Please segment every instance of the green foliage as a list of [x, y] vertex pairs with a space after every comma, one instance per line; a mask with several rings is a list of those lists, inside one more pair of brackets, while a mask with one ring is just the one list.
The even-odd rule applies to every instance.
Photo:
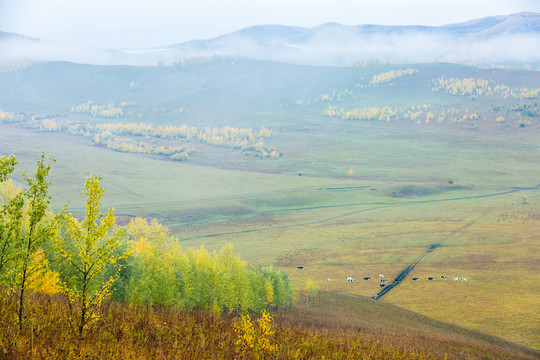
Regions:
[[304, 290], [307, 292], [307, 306], [311, 305], [315, 305], [315, 300], [320, 287], [318, 284], [311, 281], [307, 281], [306, 285]]
[[540, 111], [538, 108], [537, 104], [533, 105], [525, 104], [519, 104], [514, 106], [510, 109], [513, 111], [518, 112], [525, 116], [530, 117], [536, 117], [540, 116]]
[[178, 261], [181, 255], [180, 248], [175, 239], [170, 236], [169, 230], [161, 225], [155, 219], [148, 223], [145, 219], [137, 218], [128, 224], [126, 231], [126, 237], [130, 252], [127, 262], [131, 275], [128, 281], [127, 299], [131, 304], [167, 307], [175, 306], [179, 303], [181, 294], [181, 277]]
[[60, 216], [66, 232], [60, 236], [56, 245], [56, 250], [60, 256], [59, 262], [63, 263], [65, 272], [62, 274], [63, 292], [69, 300], [70, 321], [81, 338], [87, 325], [99, 318], [99, 311], [102, 303], [110, 297], [115, 279], [115, 275], [103, 276], [109, 267], [114, 267], [118, 270], [117, 262], [123, 256], [115, 253], [124, 235], [124, 229], [111, 231], [115, 219], [113, 209], [109, 209], [107, 214], [101, 218], [99, 208], [104, 191], [100, 184], [101, 177], [96, 176], [88, 176], [84, 192], [86, 196], [86, 218], [81, 222], [76, 218], [67, 213], [67, 208]]
[[[23, 178], [27, 185], [26, 189], [22, 191], [13, 191], [6, 197], [2, 199], [0, 218], [0, 285], [4, 285], [7, 289], [13, 292], [17, 300], [15, 308], [17, 313], [19, 330], [23, 329], [25, 317], [25, 303], [28, 292], [34, 288], [38, 288], [43, 275], [47, 273], [47, 263], [43, 261], [42, 248], [50, 238], [54, 236], [56, 229], [54, 221], [47, 214], [50, 198], [48, 191], [50, 184], [46, 179], [49, 173], [53, 159], [50, 159], [50, 163], [46, 164], [45, 154], [37, 162], [37, 167], [33, 179], [24, 174]], [[8, 157], [4, 156], [0, 160], [0, 180], [4, 183], [17, 164], [16, 158], [12, 155]]]
[[17, 160], [14, 155], [8, 156], [7, 155], [0, 158], [0, 207], [1, 205], [0, 214], [0, 285], [8, 285], [5, 283], [7, 276], [7, 269], [14, 256], [14, 244], [22, 225], [22, 217], [23, 199], [20, 192], [16, 192], [13, 188], [13, 183], [6, 177], [14, 171]]
[[[66, 209], [55, 217], [47, 212], [49, 201], [47, 176], [51, 166], [46, 164], [44, 155], [40, 158], [34, 178], [23, 176], [28, 186], [25, 191], [17, 191], [7, 176], [14, 171], [18, 159], [13, 155], [0, 158], [1, 201], [0, 224], [0, 285], [15, 293], [17, 302], [13, 306], [18, 316], [19, 332], [23, 331], [26, 298], [30, 292], [55, 293], [60, 292], [65, 296], [70, 327], [80, 340], [89, 325], [102, 319], [103, 304], [117, 291], [113, 285], [120, 278], [119, 300], [128, 300], [132, 305], [210, 311], [215, 317], [223, 313], [271, 308], [278, 309], [290, 306], [293, 292], [291, 284], [284, 273], [247, 265], [232, 251], [232, 245], [227, 245], [218, 252], [208, 253], [203, 246], [197, 250], [182, 251], [176, 239], [170, 236], [169, 231], [155, 220], [149, 222], [138, 217], [125, 228], [114, 228], [115, 219], [113, 209], [101, 216], [99, 209], [104, 192], [100, 176], [88, 176], [83, 193], [86, 197], [86, 213], [83, 221], [73, 216]], [[10, 306], [9, 296], [1, 296], [0, 300]], [[128, 242], [125, 246], [120, 242], [125, 236]]]
[[127, 267], [130, 273], [126, 295], [127, 300], [132, 304], [165, 307], [173, 307], [185, 310], [199, 309], [216, 313], [229, 313], [250, 310], [259, 311], [265, 308], [284, 309], [289, 307], [293, 296], [292, 286], [285, 272], [245, 264], [234, 251], [231, 244], [225, 246], [218, 252], [209, 253], [202, 245], [200, 249], [183, 251], [175, 238], [171, 237], [168, 230], [155, 220], [148, 222], [138, 217], [127, 225], [127, 241], [130, 251], [127, 261]]

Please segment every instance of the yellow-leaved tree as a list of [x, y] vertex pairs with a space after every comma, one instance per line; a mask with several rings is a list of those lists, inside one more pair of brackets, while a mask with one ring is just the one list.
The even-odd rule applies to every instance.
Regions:
[[[40, 275], [47, 271], [47, 264], [41, 254], [43, 246], [49, 238], [54, 237], [56, 229], [54, 220], [48, 214], [48, 207], [50, 199], [48, 192], [50, 185], [46, 180], [54, 158], [47, 165], [45, 155], [42, 155], [37, 164], [37, 168], [33, 177], [23, 175], [27, 188], [23, 191], [12, 191], [5, 199], [2, 195], [0, 206], [0, 285], [5, 286], [9, 293], [15, 294], [16, 302], [15, 308], [18, 320], [19, 331], [22, 331], [26, 314], [26, 299], [29, 292], [38, 287], [35, 280], [40, 279]], [[6, 183], [8, 174], [13, 171], [17, 163], [16, 156], [0, 157], [0, 183]]]
[[315, 304], [315, 299], [320, 288], [318, 284], [313, 282], [309, 280], [306, 285], [305, 289], [304, 289], [307, 293], [307, 306], [309, 307], [310, 304], [314, 306]]
[[64, 267], [62, 283], [62, 292], [68, 297], [69, 315], [69, 320], [73, 330], [82, 338], [84, 330], [89, 324], [98, 319], [102, 303], [110, 297], [113, 285], [119, 270], [118, 260], [124, 256], [117, 251], [124, 236], [124, 229], [113, 229], [115, 217], [113, 209], [109, 209], [106, 215], [100, 216], [99, 208], [104, 191], [100, 183], [101, 179], [99, 176], [89, 176], [86, 181], [86, 186], [83, 192], [86, 196], [86, 216], [82, 221], [68, 213], [66, 208], [60, 217], [63, 225], [63, 231], [56, 241], [56, 248]]
[[168, 307], [177, 306], [180, 300], [182, 280], [180, 276], [181, 272], [179, 264], [183, 258], [180, 246], [175, 238], [171, 237], [167, 228], [158, 223], [156, 219], [149, 221], [141, 218], [137, 218], [128, 223], [126, 240], [130, 250], [130, 256], [127, 261], [131, 276], [128, 282], [128, 291], [127, 298], [131, 304]]

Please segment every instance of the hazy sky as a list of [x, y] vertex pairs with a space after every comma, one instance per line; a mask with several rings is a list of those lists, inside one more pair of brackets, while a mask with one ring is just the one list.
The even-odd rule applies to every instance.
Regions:
[[0, 0], [0, 31], [13, 32], [70, 45], [78, 45], [86, 47], [115, 48], [147, 47], [173, 44], [189, 40], [211, 38], [249, 26], [260, 24], [279, 24], [309, 27], [332, 21], [347, 25], [353, 25], [369, 23], [376, 24], [403, 25], [408, 24], [439, 25], [465, 21], [486, 16], [508, 14], [526, 11], [540, 12], [540, 0], [303, 0], [91, 0]]

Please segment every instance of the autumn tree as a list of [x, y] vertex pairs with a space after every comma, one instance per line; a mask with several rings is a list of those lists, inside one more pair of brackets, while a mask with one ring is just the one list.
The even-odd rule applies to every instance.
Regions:
[[[1, 224], [2, 250], [2, 270], [7, 272], [5, 279], [8, 289], [13, 290], [16, 300], [16, 311], [18, 320], [19, 330], [23, 328], [25, 316], [25, 302], [29, 291], [36, 287], [36, 282], [42, 279], [39, 275], [46, 271], [47, 264], [44, 260], [42, 248], [50, 238], [54, 237], [56, 227], [53, 218], [47, 214], [50, 198], [48, 191], [50, 184], [46, 179], [54, 159], [50, 158], [48, 164], [44, 154], [37, 162], [37, 168], [33, 178], [24, 174], [24, 181], [27, 185], [27, 190], [16, 192], [2, 207]], [[2, 158], [0, 180], [5, 180], [7, 174], [13, 170], [17, 160], [13, 157]]]
[[0, 182], [1, 186], [0, 193], [0, 277], [0, 285], [4, 283], [2, 280], [6, 278], [7, 266], [12, 259], [13, 253], [14, 232], [21, 226], [14, 226], [21, 221], [22, 217], [22, 211], [15, 212], [21, 216], [14, 216], [14, 208], [23, 208], [20, 204], [21, 197], [13, 198], [13, 191], [8, 190], [12, 182], [8, 180], [8, 175], [13, 172], [17, 161], [15, 155], [10, 156], [4, 156], [0, 158]]
[[136, 218], [127, 225], [127, 240], [130, 251], [128, 262], [131, 276], [128, 282], [127, 298], [130, 303], [140, 305], [160, 306], [167, 307], [177, 305], [181, 292], [181, 271], [178, 264], [182, 259], [181, 249], [176, 240], [169, 234], [169, 230], [154, 219], [149, 222], [145, 219]]
[[320, 288], [317, 283], [313, 283], [312, 281], [308, 281], [304, 290], [307, 292], [307, 306], [309, 307], [310, 304], [314, 306], [315, 304], [315, 299], [318, 292]]
[[[109, 209], [106, 215], [101, 217], [99, 208], [104, 191], [100, 183], [101, 179], [99, 176], [89, 176], [86, 181], [86, 186], [83, 192], [86, 196], [86, 214], [84, 220], [80, 221], [65, 210], [60, 216], [64, 227], [64, 233], [58, 238], [56, 249], [60, 256], [60, 260], [64, 265], [62, 292], [68, 297], [69, 319], [73, 328], [82, 339], [84, 330], [89, 324], [99, 318], [99, 311], [103, 302], [110, 297], [115, 280], [119, 270], [118, 260], [124, 256], [116, 252], [124, 236], [124, 229], [113, 230], [115, 217], [113, 209]], [[109, 271], [112, 266], [114, 271]]]

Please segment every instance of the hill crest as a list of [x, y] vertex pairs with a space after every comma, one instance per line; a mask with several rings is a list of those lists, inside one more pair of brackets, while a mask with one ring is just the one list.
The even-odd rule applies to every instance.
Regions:
[[365, 24], [351, 26], [330, 22], [309, 28], [273, 24], [252, 26], [213, 38], [195, 40], [153, 48], [116, 50], [73, 48], [20, 35], [0, 32], [0, 61], [20, 60], [51, 61], [58, 60], [99, 64], [148, 65], [169, 64], [186, 58], [213, 56], [231, 56], [308, 65], [344, 66], [357, 61], [374, 58], [389, 62], [406, 63], [437, 62], [449, 62], [480, 65], [514, 65], [520, 67], [524, 65], [540, 66], [540, 53], [534, 50], [540, 48], [540, 13], [524, 12], [509, 15], [493, 16], [458, 23], [439, 26], [409, 25], [387, 25]]

